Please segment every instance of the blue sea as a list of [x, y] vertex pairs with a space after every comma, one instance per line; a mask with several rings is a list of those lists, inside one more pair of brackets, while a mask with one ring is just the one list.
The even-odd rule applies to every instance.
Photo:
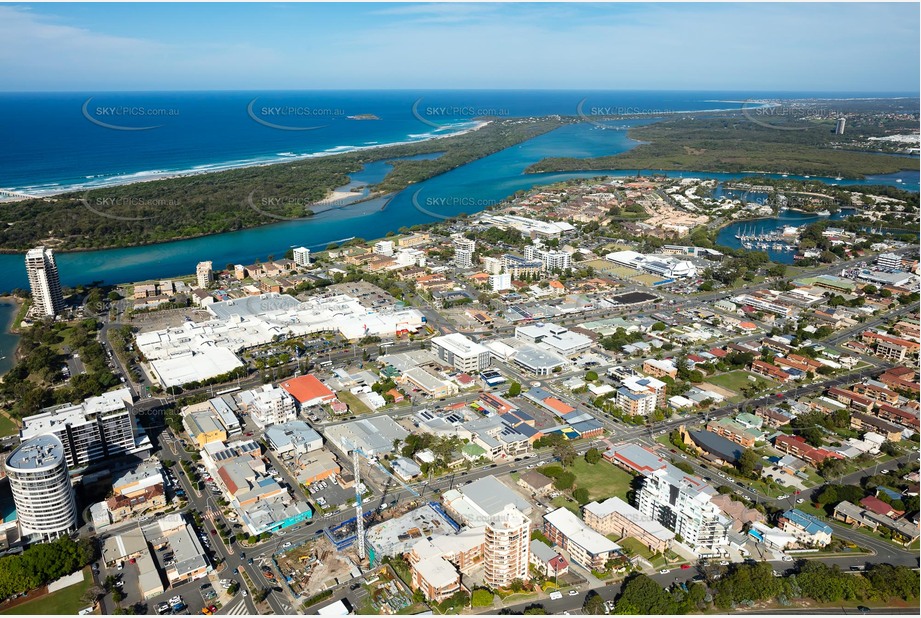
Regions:
[[[217, 170], [325, 155], [447, 135], [474, 127], [477, 116], [522, 117], [550, 115], [651, 114], [664, 119], [671, 113], [755, 107], [755, 101], [777, 98], [852, 97], [869, 94], [749, 93], [728, 92], [388, 91], [315, 91], [307, 92], [112, 93], [0, 94], [0, 139], [0, 188], [36, 195], [104, 186], [183, 173]], [[603, 172], [524, 175], [524, 168], [548, 156], [592, 157], [623, 152], [637, 145], [625, 135], [628, 127], [656, 120], [644, 118], [599, 124], [590, 122], [567, 126], [406, 189], [387, 202], [373, 201], [327, 211], [307, 220], [286, 222], [221, 235], [133, 248], [59, 254], [58, 262], [63, 284], [72, 285], [100, 280], [115, 283], [174, 276], [193, 272], [196, 262], [210, 259], [220, 266], [279, 255], [292, 246], [325, 247], [328, 243], [352, 237], [376, 238], [402, 227], [487, 208], [522, 188], [571, 178], [600, 176]], [[27, 285], [22, 255], [0, 255], [0, 293]], [[919, 182], [917, 159], [905, 159], [910, 171], [841, 184], [887, 184], [917, 191]], [[352, 181], [374, 184], [387, 173], [386, 162], [369, 165]], [[683, 175], [731, 180], [744, 175], [687, 173]]]

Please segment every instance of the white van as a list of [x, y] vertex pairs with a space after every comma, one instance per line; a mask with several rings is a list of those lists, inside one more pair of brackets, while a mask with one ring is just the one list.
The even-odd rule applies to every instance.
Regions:
[[555, 600], [562, 599], [563, 595], [561, 591], [555, 591], [550, 594], [550, 598], [551, 600]]

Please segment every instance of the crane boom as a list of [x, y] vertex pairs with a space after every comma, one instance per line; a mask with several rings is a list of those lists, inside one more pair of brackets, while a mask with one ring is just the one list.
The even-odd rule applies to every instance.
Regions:
[[360, 473], [360, 463], [359, 458], [361, 454], [360, 449], [356, 447], [353, 450], [353, 464], [355, 479], [356, 509], [356, 530], [358, 545], [358, 551], [359, 561], [363, 560], [365, 556], [363, 510]]

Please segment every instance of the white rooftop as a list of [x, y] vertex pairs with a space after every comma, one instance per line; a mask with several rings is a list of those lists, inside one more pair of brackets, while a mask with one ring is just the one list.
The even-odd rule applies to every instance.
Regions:
[[572, 512], [562, 507], [544, 515], [544, 519], [550, 523], [570, 540], [592, 554], [598, 554], [620, 550], [620, 546], [604, 536], [590, 528]]
[[653, 519], [644, 515], [637, 509], [617, 497], [613, 497], [603, 502], [592, 502], [585, 505], [584, 510], [600, 517], [604, 517], [613, 513], [618, 513], [639, 526], [646, 532], [659, 539], [669, 541], [675, 537], [675, 533], [669, 530], [661, 524]]

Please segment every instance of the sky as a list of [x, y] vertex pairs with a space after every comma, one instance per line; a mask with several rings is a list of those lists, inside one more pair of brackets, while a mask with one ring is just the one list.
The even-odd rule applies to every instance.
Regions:
[[684, 4], [489, 4], [389, 3], [297, 4], [269, 2], [257, 4], [0, 4], [0, 91], [21, 91], [339, 89], [488, 89], [711, 90], [917, 93], [919, 89], [919, 3], [770, 4], [750, 3]]

